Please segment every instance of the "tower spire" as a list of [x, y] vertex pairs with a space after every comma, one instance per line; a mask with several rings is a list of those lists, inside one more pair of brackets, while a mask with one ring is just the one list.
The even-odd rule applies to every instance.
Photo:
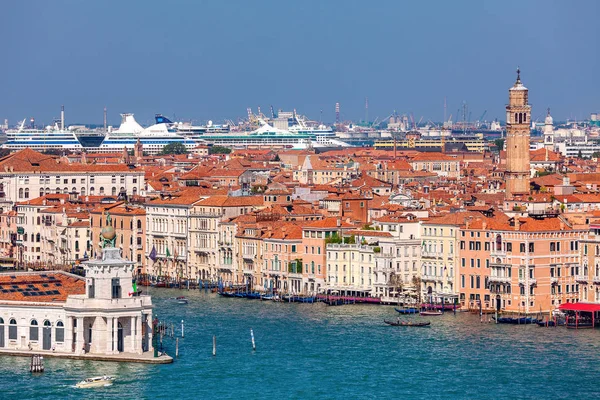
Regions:
[[516, 83], [519, 84], [521, 83], [520, 76], [520, 68], [518, 65], [517, 70], [517, 78]]

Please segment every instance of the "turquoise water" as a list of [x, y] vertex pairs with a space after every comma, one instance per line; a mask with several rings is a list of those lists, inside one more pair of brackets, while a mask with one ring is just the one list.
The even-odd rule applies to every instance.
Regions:
[[[433, 322], [430, 328], [390, 327], [382, 324], [383, 318], [397, 318], [393, 307], [360, 305], [331, 307], [321, 304], [285, 304], [252, 300], [219, 298], [215, 294], [161, 289], [151, 289], [158, 317], [176, 323], [176, 334], [180, 336], [180, 320], [185, 320], [185, 338], [180, 339], [180, 357], [172, 365], [143, 365], [54, 359], [46, 358], [46, 373], [34, 376], [28, 372], [29, 359], [25, 358], [0, 357], [0, 399], [98, 398], [170, 398], [174, 399], [239, 398], [344, 399], [383, 398], [472, 399], [599, 398], [600, 391], [595, 383], [600, 369], [599, 330], [568, 331], [563, 328], [546, 328], [480, 323], [478, 316], [461, 313], [428, 318]], [[96, 389], [76, 389], [72, 386], [83, 378], [103, 374], [119, 377], [113, 386]], [[177, 305], [167, 299], [183, 293], [190, 298], [190, 305]], [[217, 335], [217, 357], [212, 357], [212, 334]], [[164, 341], [170, 354], [174, 355], [174, 339]], [[250, 334], [252, 327], [258, 350], [252, 351]], [[426, 319], [417, 315], [406, 318]]]

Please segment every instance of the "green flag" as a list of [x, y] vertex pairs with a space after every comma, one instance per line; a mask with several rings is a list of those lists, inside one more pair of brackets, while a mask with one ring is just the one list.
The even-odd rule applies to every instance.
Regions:
[[166, 251], [166, 256], [168, 259], [171, 255], [167, 246]]
[[134, 295], [136, 292], [137, 294], [138, 288], [137, 290], [137, 285], [136, 281], [133, 281], [132, 286]]

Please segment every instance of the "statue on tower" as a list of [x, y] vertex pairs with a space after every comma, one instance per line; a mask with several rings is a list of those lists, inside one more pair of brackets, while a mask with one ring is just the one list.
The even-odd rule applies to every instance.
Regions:
[[112, 219], [109, 212], [107, 212], [106, 217], [106, 225], [101, 231], [100, 235], [101, 243], [101, 248], [106, 248], [108, 247], [112, 248], [116, 247], [116, 232], [112, 224]]

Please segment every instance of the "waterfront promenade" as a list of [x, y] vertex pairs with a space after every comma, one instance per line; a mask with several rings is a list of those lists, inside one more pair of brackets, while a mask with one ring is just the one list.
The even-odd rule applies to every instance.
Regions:
[[[433, 322], [430, 328], [389, 327], [383, 324], [383, 318], [397, 318], [392, 306], [357, 305], [332, 307], [321, 304], [295, 304], [222, 298], [212, 293], [150, 288], [158, 318], [173, 323], [179, 340], [180, 357], [169, 365], [150, 365], [55, 359], [46, 359], [46, 372], [36, 377], [28, 373], [28, 358], [0, 357], [0, 382], [5, 398], [80, 398], [83, 394], [71, 386], [79, 380], [89, 376], [106, 374], [118, 376], [114, 386], [93, 390], [94, 398], [209, 398], [346, 399], [351, 398], [476, 399], [597, 398], [600, 392], [595, 386], [582, 383], [594, 381], [600, 356], [597, 330], [575, 331], [562, 328], [540, 328], [534, 325], [522, 326], [480, 323], [478, 316], [467, 313], [448, 314], [427, 319]], [[179, 305], [169, 298], [184, 294], [190, 299], [189, 305]], [[164, 342], [168, 355], [174, 355], [174, 340], [165, 338]], [[212, 356], [212, 335], [217, 335], [217, 356]], [[254, 331], [257, 350], [252, 352], [250, 329]], [[183, 318], [186, 337], [180, 338], [180, 322]], [[407, 317], [427, 321], [421, 316]]]

